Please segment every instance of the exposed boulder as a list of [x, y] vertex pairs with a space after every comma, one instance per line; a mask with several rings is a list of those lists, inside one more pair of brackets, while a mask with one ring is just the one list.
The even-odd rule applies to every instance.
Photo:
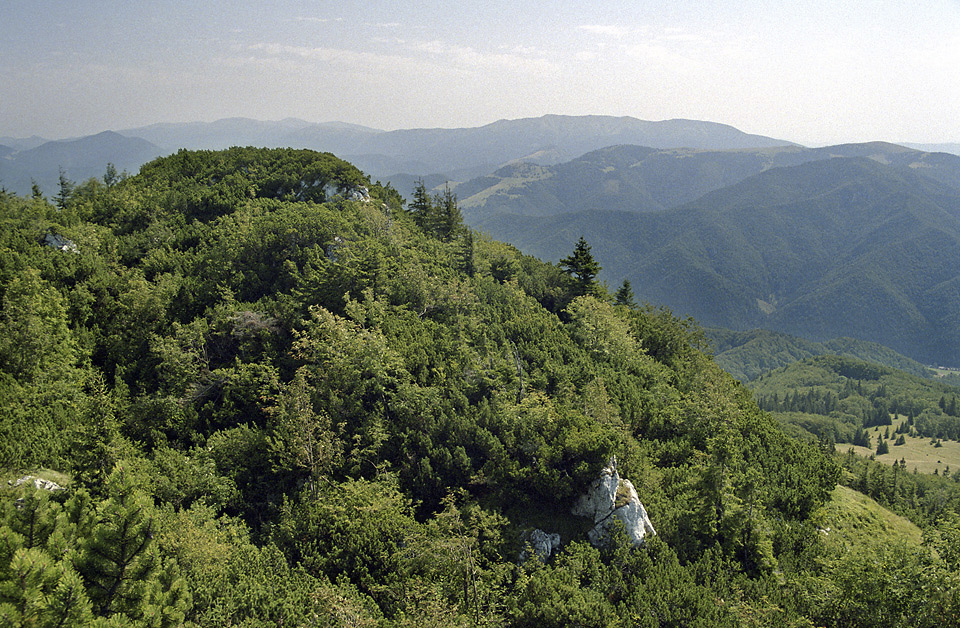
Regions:
[[43, 244], [50, 247], [64, 252], [79, 253], [79, 248], [75, 242], [57, 234], [47, 232], [42, 241]]
[[561, 539], [560, 535], [555, 533], [551, 534], [538, 529], [536, 529], [525, 536], [525, 544], [527, 548], [521, 552], [520, 557], [522, 563], [532, 556], [538, 557], [541, 561], [545, 562], [560, 545]]
[[28, 475], [15, 480], [11, 480], [7, 482], [15, 487], [18, 487], [31, 482], [35, 488], [39, 490], [58, 491], [64, 490], [65, 489], [52, 481], [37, 477]]
[[328, 201], [340, 198], [347, 200], [367, 203], [371, 201], [368, 188], [364, 186], [349, 187], [345, 189], [341, 189], [335, 184], [329, 183], [324, 188], [324, 196]]
[[585, 494], [581, 496], [571, 512], [575, 515], [590, 518], [595, 524], [588, 534], [591, 543], [598, 545], [602, 542], [608, 529], [618, 520], [622, 523], [627, 536], [633, 545], [641, 544], [646, 534], [656, 535], [656, 532], [642, 503], [633, 485], [629, 480], [621, 478], [616, 469], [616, 459], [613, 458]]

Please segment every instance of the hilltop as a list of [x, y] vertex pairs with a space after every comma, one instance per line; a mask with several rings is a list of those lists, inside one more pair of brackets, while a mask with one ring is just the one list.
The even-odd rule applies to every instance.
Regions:
[[[341, 623], [344, 616], [361, 625], [624, 625], [655, 616], [658, 625], [737, 626], [759, 615], [781, 624], [855, 625], [861, 616], [900, 617], [917, 626], [938, 624], [956, 610], [948, 525], [937, 553], [913, 546], [900, 553], [890, 575], [907, 584], [900, 596], [871, 602], [866, 616], [861, 591], [873, 584], [870, 562], [886, 547], [837, 555], [824, 546], [816, 526], [840, 476], [840, 461], [827, 447], [786, 436], [746, 390], [702, 353], [698, 326], [658, 308], [617, 305], [592, 273], [588, 248], [558, 268], [465, 228], [452, 196], [402, 198], [333, 154], [299, 150], [240, 149], [185, 152], [150, 162], [137, 175], [82, 182], [55, 205], [0, 193], [0, 289], [2, 293], [0, 391], [7, 412], [1, 425], [0, 461], [9, 479], [52, 474], [63, 492], [37, 493], [32, 481], [2, 491], [4, 613], [16, 618], [35, 611], [79, 626], [106, 619], [180, 625]], [[587, 533], [595, 522], [573, 514], [572, 508], [614, 462], [619, 478], [611, 505], [646, 508], [653, 526], [636, 546], [613, 526], [598, 539]], [[914, 518], [932, 527], [933, 507], [953, 507], [956, 492], [943, 484], [936, 502], [914, 491]], [[527, 543], [547, 537], [550, 546], [534, 550]], [[939, 586], [935, 605], [921, 587]]]

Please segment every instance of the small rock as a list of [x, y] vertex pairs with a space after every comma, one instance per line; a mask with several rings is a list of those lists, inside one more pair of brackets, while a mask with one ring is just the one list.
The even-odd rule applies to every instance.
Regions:
[[[546, 562], [552, 554], [554, 550], [559, 548], [561, 540], [560, 535], [555, 533], [551, 534], [543, 531], [539, 529], [535, 529], [527, 535], [525, 541], [533, 555], [538, 557], [542, 562]], [[526, 549], [519, 554], [521, 562], [525, 561], [530, 557], [530, 553]]]

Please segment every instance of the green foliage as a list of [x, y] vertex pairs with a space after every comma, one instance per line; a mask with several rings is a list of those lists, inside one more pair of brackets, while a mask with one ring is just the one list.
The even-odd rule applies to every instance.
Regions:
[[[62, 210], [41, 201], [0, 195], [0, 323], [7, 332], [0, 343], [1, 463], [11, 471], [44, 464], [72, 474], [69, 491], [50, 497], [5, 495], [0, 543], [0, 612], [14, 624], [45, 617], [77, 624], [239, 626], [322, 625], [797, 625], [839, 617], [820, 595], [843, 580], [822, 558], [814, 521], [840, 475], [829, 448], [788, 438], [745, 390], [702, 352], [703, 334], [695, 323], [656, 306], [635, 307], [624, 291], [615, 305], [595, 279], [600, 268], [584, 241], [565, 271], [462, 228], [451, 191], [434, 198], [421, 189], [404, 212], [398, 195], [330, 155], [288, 150], [234, 149], [221, 152], [184, 152], [149, 164], [139, 175], [79, 184]], [[585, 543], [591, 522], [569, 515], [572, 504], [614, 455], [621, 475], [632, 480], [659, 533], [637, 549], [616, 538], [598, 549]], [[892, 379], [862, 380], [843, 396], [823, 382], [815, 395], [790, 393], [792, 406], [834, 403], [844, 415], [872, 417], [908, 400]], [[957, 509], [952, 497], [935, 506], [952, 477], [935, 486], [899, 480], [895, 488], [845, 461], [853, 480], [932, 521]], [[523, 535], [536, 527], [565, 534], [556, 557], [517, 565]], [[921, 430], [951, 413], [948, 393], [941, 408], [913, 415]], [[76, 253], [41, 245], [45, 233], [58, 233], [78, 244]], [[831, 362], [864, 378], [887, 373]]]
[[125, 480], [122, 471], [113, 472], [107, 483], [107, 498], [94, 502], [85, 491], [77, 491], [62, 505], [29, 484], [25, 494], [17, 500], [17, 493], [5, 493], [0, 537], [4, 540], [0, 564], [0, 617], [9, 624], [18, 626], [109, 625], [107, 621], [162, 628], [181, 625], [192, 600], [179, 576], [176, 564], [159, 556], [155, 551], [152, 506]]
[[821, 355], [834, 355], [862, 360], [876, 364], [893, 368], [931, 380], [934, 376], [934, 371], [920, 363], [879, 344], [847, 338], [838, 338], [825, 342], [817, 342], [763, 329], [741, 332], [713, 328], [703, 330], [713, 348], [716, 362], [741, 381], [748, 382], [769, 371], [785, 367], [795, 362]]
[[629, 281], [625, 279], [621, 285], [614, 294], [614, 305], [620, 305], [628, 307], [635, 307], [636, 305], [635, 298]]
[[[546, 260], [558, 261], [581, 235], [593, 244], [607, 277], [616, 283], [628, 278], [642, 299], [664, 304], [707, 325], [741, 330], [761, 327], [813, 339], [846, 336], [879, 343], [923, 363], [955, 365], [960, 346], [956, 313], [960, 308], [956, 266], [942, 262], [960, 257], [960, 219], [957, 215], [956, 170], [936, 184], [907, 162], [909, 151], [882, 163], [866, 157], [885, 152], [883, 147], [855, 147], [861, 157], [800, 159], [771, 168], [770, 155], [672, 152], [660, 158], [692, 169], [691, 177], [674, 178], [678, 165], [650, 173], [656, 193], [643, 184], [648, 148], [612, 147], [607, 157], [587, 156], [589, 177], [573, 176], [569, 189], [548, 169], [538, 175], [539, 181], [489, 181], [504, 187], [487, 202], [482, 225], [487, 232]], [[706, 164], [710, 162], [731, 175], [749, 163], [743, 176], [720, 182]], [[473, 200], [463, 192], [468, 210], [477, 212], [483, 192]], [[563, 189], [562, 199], [546, 190]], [[605, 186], [622, 193], [607, 194]]]
[[446, 241], [454, 239], [462, 234], [465, 229], [456, 196], [447, 184], [442, 193], [438, 193], [431, 197], [427, 191], [422, 180], [419, 180], [413, 192], [413, 198], [408, 207], [417, 225], [427, 233]]
[[591, 253], [591, 248], [583, 237], [581, 236], [577, 243], [573, 253], [569, 256], [560, 260], [558, 266], [574, 279], [574, 285], [572, 292], [573, 296], [597, 295], [599, 289], [596, 278], [602, 268], [598, 262], [594, 259]]
[[892, 424], [891, 415], [910, 415], [915, 432], [924, 437], [960, 439], [960, 419], [947, 413], [939, 407], [941, 399], [949, 409], [947, 398], [958, 393], [956, 388], [887, 367], [851, 358], [825, 355], [801, 361], [765, 374], [751, 383], [761, 408], [780, 413], [779, 417], [786, 422], [799, 425], [818, 438], [866, 446], [864, 436], [858, 429]]

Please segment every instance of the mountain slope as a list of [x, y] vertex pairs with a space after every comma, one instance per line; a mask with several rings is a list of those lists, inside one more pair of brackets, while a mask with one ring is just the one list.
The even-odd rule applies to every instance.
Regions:
[[705, 333], [713, 348], [715, 361], [725, 370], [744, 382], [748, 382], [769, 371], [787, 366], [798, 361], [821, 355], [836, 355], [855, 358], [898, 369], [911, 374], [931, 379], [936, 376], [933, 370], [882, 345], [850, 338], [836, 338], [823, 342], [817, 342], [789, 335], [762, 329], [739, 332], [717, 328], [706, 328]]
[[[784, 578], [815, 582], [808, 557], [821, 555], [812, 516], [834, 488], [840, 470], [826, 449], [787, 438], [741, 387], [694, 346], [695, 329], [663, 312], [610, 305], [550, 265], [462, 228], [431, 236], [395, 194], [333, 155], [290, 149], [236, 148], [225, 151], [179, 151], [110, 186], [81, 186], [58, 207], [0, 192], [0, 401], [0, 463], [6, 469], [45, 465], [64, 472], [72, 480], [65, 499], [42, 500], [2, 481], [0, 516], [5, 540], [0, 588], [20, 605], [4, 603], [2, 613], [19, 621], [36, 608], [59, 621], [52, 594], [67, 588], [96, 601], [103, 571], [131, 565], [143, 576], [116, 584], [124, 605], [86, 607], [86, 616], [146, 625], [151, 614], [172, 625], [319, 625], [448, 626], [632, 625], [655, 610], [672, 625], [735, 626], [742, 612], [775, 613], [793, 623], [820, 623], [831, 609], [806, 602], [823, 596], [777, 593]], [[638, 508], [641, 494], [658, 531], [638, 548], [613, 530], [600, 548], [589, 543], [593, 516], [569, 527], [571, 508], [615, 456], [617, 472], [636, 480], [611, 496]], [[518, 565], [535, 525], [561, 545]], [[141, 564], [100, 550], [120, 536], [145, 557]], [[77, 243], [75, 252], [45, 247], [40, 238], [51, 231]], [[726, 574], [722, 584], [699, 577], [714, 571]]]
[[33, 181], [37, 182], [45, 193], [52, 195], [56, 191], [61, 167], [68, 177], [77, 182], [103, 175], [108, 163], [113, 163], [117, 170], [135, 172], [144, 163], [162, 154], [163, 150], [143, 139], [125, 137], [110, 130], [97, 134], [74, 140], [46, 142], [36, 147], [11, 153], [0, 161], [0, 179], [12, 192], [29, 195]]
[[638, 297], [692, 315], [707, 324], [737, 329], [763, 327], [814, 339], [849, 336], [884, 344], [901, 353], [926, 362], [956, 363], [960, 348], [957, 314], [960, 309], [960, 191], [916, 175], [911, 169], [884, 165], [869, 158], [835, 158], [767, 171], [679, 208], [658, 213], [584, 212], [540, 220], [500, 214], [478, 223], [493, 235], [507, 239], [527, 252], [558, 260], [582, 233], [593, 246], [610, 282], [629, 278]]
[[693, 201], [708, 193], [734, 184], [772, 168], [799, 165], [803, 163], [839, 157], [866, 157], [883, 164], [909, 169], [918, 175], [960, 188], [960, 157], [938, 153], [926, 153], [891, 144], [875, 142], [814, 149], [792, 146], [731, 150], [655, 149], [631, 145], [612, 146], [593, 151], [563, 164], [535, 166], [522, 161], [504, 167], [488, 175], [459, 184], [456, 190], [469, 217], [480, 220], [499, 212], [541, 216], [595, 209], [638, 212], [659, 211]]

